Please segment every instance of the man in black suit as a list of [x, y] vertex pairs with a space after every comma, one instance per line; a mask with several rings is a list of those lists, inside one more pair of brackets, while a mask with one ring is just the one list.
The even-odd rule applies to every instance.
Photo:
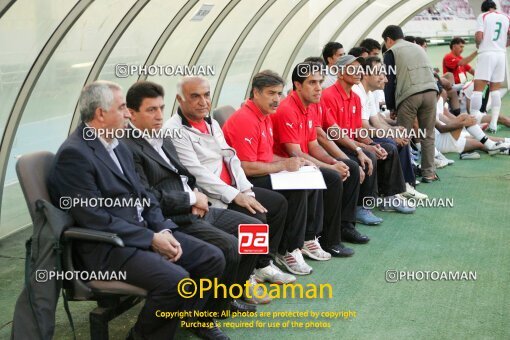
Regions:
[[[196, 189], [196, 179], [181, 163], [170, 138], [163, 138], [165, 133], [173, 130], [161, 130], [163, 122], [164, 99], [164, 90], [160, 85], [146, 81], [140, 81], [131, 86], [126, 95], [127, 106], [131, 114], [131, 131], [124, 140], [133, 153], [136, 168], [146, 188], [154, 194], [160, 202], [164, 216], [170, 218], [180, 226], [182, 231], [218, 247], [223, 251], [226, 261], [226, 268], [223, 282], [228, 285], [234, 283], [245, 284], [256, 265], [257, 255], [239, 255], [237, 237], [239, 224], [261, 224], [260, 220], [237, 211], [227, 209], [210, 207], [207, 196]], [[256, 294], [250, 293], [250, 302], [265, 303], [271, 300], [267, 297], [263, 297], [263, 290]], [[265, 267], [276, 275], [288, 276], [291, 281], [295, 280], [294, 276], [283, 273], [275, 266], [270, 263]], [[270, 237], [277, 237], [279, 242], [281, 235], [281, 230], [270, 231]], [[234, 301], [237, 310], [240, 301]], [[249, 280], [253, 283], [253, 277]], [[247, 308], [241, 305], [241, 309]]]
[[[53, 203], [61, 202], [61, 198], [79, 199], [79, 204], [67, 207], [79, 226], [117, 234], [123, 241], [126, 247], [115, 247], [104, 243], [88, 242], [77, 242], [76, 255], [82, 269], [93, 271], [125, 271], [127, 283], [146, 289], [148, 293], [145, 304], [140, 313], [137, 321], [130, 333], [130, 338], [159, 339], [172, 339], [180, 319], [156, 318], [155, 311], [201, 310], [209, 297], [185, 299], [177, 292], [178, 283], [185, 277], [211, 279], [221, 276], [225, 267], [225, 261], [221, 251], [216, 247], [179, 231], [177, 226], [171, 219], [165, 219], [154, 196], [145, 190], [136, 172], [130, 150], [113, 136], [124, 127], [129, 115], [121, 88], [115, 83], [100, 81], [88, 85], [82, 91], [79, 104], [82, 123], [68, 138], [59, 149], [47, 183]], [[206, 329], [210, 339], [229, 339], [216, 326]], [[107, 198], [124, 202], [107, 205], [96, 203]], [[149, 200], [150, 204], [140, 204]], [[94, 200], [95, 204], [86, 203]]]

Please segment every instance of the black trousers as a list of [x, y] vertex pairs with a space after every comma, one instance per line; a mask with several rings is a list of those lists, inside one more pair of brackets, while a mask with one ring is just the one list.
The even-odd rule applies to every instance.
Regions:
[[356, 216], [355, 210], [359, 192], [359, 166], [350, 160], [343, 160], [350, 169], [350, 177], [344, 182], [336, 171], [322, 168], [320, 169], [323, 175], [327, 189], [323, 191], [323, 209], [324, 213], [323, 226], [320, 242], [323, 248], [328, 248], [341, 242], [341, 228], [354, 228]]
[[397, 147], [393, 144], [381, 141], [380, 146], [385, 149], [388, 154], [386, 160], [377, 160], [378, 168], [377, 174], [378, 188], [378, 194], [386, 196], [390, 196], [401, 193], [406, 191], [405, 183]]
[[[320, 190], [275, 190], [286, 198], [288, 204], [287, 216], [285, 222], [285, 227], [281, 241], [277, 250], [281, 254], [292, 251], [298, 248], [302, 248], [305, 240], [305, 233], [307, 229], [318, 230], [322, 230], [322, 207], [317, 208], [318, 201], [322, 194]], [[256, 177], [248, 177], [249, 181], [256, 187], [272, 190], [270, 175]], [[317, 215], [316, 210], [321, 210], [321, 214]]]
[[390, 138], [373, 138], [374, 142], [379, 143], [385, 143], [393, 145], [397, 149], [403, 176], [405, 183], [409, 183], [414, 186], [416, 179], [413, 168], [412, 164], [411, 151], [409, 145], [402, 146], [398, 146], [394, 140]]
[[[208, 213], [201, 219], [196, 216], [192, 216], [192, 223], [180, 226], [179, 230], [217, 247], [222, 251], [226, 261], [225, 271], [224, 271], [221, 282], [228, 287], [235, 283], [243, 285], [249, 278], [257, 262], [258, 255], [240, 255], [238, 251], [238, 224], [257, 224], [261, 223], [258, 219], [232, 210], [216, 208], [210, 208]], [[210, 299], [207, 304], [205, 309], [212, 311], [220, 311], [228, 307], [226, 303], [231, 299]]]
[[253, 187], [253, 192], [255, 193], [257, 201], [261, 203], [268, 211], [266, 214], [257, 213], [253, 214], [245, 208], [240, 206], [233, 202], [229, 204], [228, 209], [234, 210], [255, 218], [259, 220], [263, 223], [269, 225], [269, 248], [270, 254], [265, 255], [259, 255], [256, 268], [262, 268], [268, 266], [271, 259], [272, 259], [271, 254], [276, 254], [282, 237], [285, 226], [285, 218], [286, 220], [288, 206], [287, 201], [283, 195], [277, 192], [271, 190], [255, 187]]
[[[366, 156], [371, 159], [373, 166], [373, 170], [372, 175], [369, 176], [367, 172], [368, 168], [364, 170], [365, 172], [365, 178], [363, 182], [360, 187], [357, 205], [362, 207], [363, 203], [363, 198], [368, 197], [376, 197], [377, 193], [377, 177], [378, 169], [377, 157], [372, 153], [368, 151], [363, 150]], [[350, 159], [358, 164], [358, 172], [359, 170], [360, 163], [356, 154], [349, 149], [341, 148], [346, 154]], [[338, 159], [343, 160], [344, 159]]]
[[[198, 279], [212, 279], [216, 277], [221, 277], [225, 267], [225, 261], [222, 253], [219, 248], [176, 230], [172, 233], [183, 249], [183, 254], [177, 262], [173, 263], [165, 259], [157, 253], [147, 250], [137, 249], [119, 270], [126, 271], [126, 282], [147, 290], [148, 294], [135, 326], [135, 330], [147, 339], [172, 339], [180, 320], [176, 318], [160, 318], [155, 315], [156, 311], [202, 310], [210, 295], [207, 291], [201, 300], [197, 297], [185, 299], [178, 294], [177, 290], [178, 284], [182, 279], [191, 277], [199, 285]], [[115, 258], [116, 253], [122, 254], [121, 248], [113, 248], [109, 256]], [[106, 263], [104, 270], [111, 270]]]

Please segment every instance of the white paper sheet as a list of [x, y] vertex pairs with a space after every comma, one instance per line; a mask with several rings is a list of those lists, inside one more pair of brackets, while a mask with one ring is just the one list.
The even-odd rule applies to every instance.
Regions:
[[288, 190], [311, 189], [327, 189], [321, 171], [313, 166], [302, 166], [299, 171], [293, 172], [283, 171], [278, 173], [270, 174], [273, 190]]

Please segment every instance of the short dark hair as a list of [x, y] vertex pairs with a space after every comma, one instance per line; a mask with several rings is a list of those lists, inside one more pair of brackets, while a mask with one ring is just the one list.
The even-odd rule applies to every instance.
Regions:
[[352, 55], [356, 57], [360, 57], [363, 53], [369, 53], [369, 52], [366, 48], [362, 47], [354, 47], [350, 49], [348, 53], [350, 55]]
[[293, 90], [296, 90], [295, 82], [299, 82], [301, 85], [312, 73], [312, 69], [315, 69], [320, 70], [323, 68], [323, 64], [322, 64], [315, 62], [310, 61], [306, 61], [304, 62], [298, 63], [293, 70], [292, 74], [292, 78]]
[[450, 42], [449, 47], [450, 45], [450, 49], [452, 49], [454, 45], [460, 44], [464, 44], [466, 43], [464, 39], [460, 37], [457, 37], [453, 38]]
[[421, 46], [425, 45], [427, 41], [425, 41], [427, 40], [421, 37], [416, 37], [415, 40], [416, 44], [420, 45]]
[[375, 49], [381, 50], [381, 44], [377, 41], [373, 39], [369, 38], [365, 38], [360, 44], [360, 47], [364, 47], [366, 49], [370, 52]]
[[393, 40], [403, 39], [404, 35], [402, 30], [400, 26], [394, 25], [388, 25], [384, 30], [382, 34], [382, 38], [386, 41], [386, 38], [390, 38]]
[[323, 48], [322, 52], [322, 56], [325, 62], [327, 63], [328, 59], [329, 58], [333, 56], [336, 52], [339, 49], [343, 48], [343, 45], [341, 43], [337, 42], [328, 42]]
[[264, 88], [281, 85], [281, 86], [285, 86], [285, 80], [275, 72], [270, 70], [265, 70], [258, 73], [253, 77], [251, 85], [250, 95], [250, 99], [253, 99], [254, 96], [253, 89], [256, 89], [261, 92]]
[[485, 0], [481, 5], [481, 10], [482, 12], [486, 12], [490, 10], [491, 8], [496, 9], [497, 9], [496, 3], [494, 1], [490, 0]]
[[409, 42], [416, 43], [416, 38], [413, 36], [407, 35], [409, 36], [405, 36], [404, 39], [405, 40]]
[[323, 63], [321, 64], [327, 65], [326, 64], [325, 60], [321, 57], [315, 57], [311, 56], [304, 59], [304, 62], [310, 62]]
[[126, 104], [128, 108], [133, 110], [138, 111], [142, 103], [145, 98], [151, 98], [164, 97], [164, 90], [162, 86], [153, 82], [149, 81], [138, 81], [129, 88], [126, 95]]
[[373, 75], [368, 71], [373, 71], [373, 70], [372, 66], [377, 63], [382, 63], [381, 59], [379, 57], [375, 56], [371, 56], [367, 58], [364, 61], [362, 65], [363, 67], [364, 74], [369, 75]]

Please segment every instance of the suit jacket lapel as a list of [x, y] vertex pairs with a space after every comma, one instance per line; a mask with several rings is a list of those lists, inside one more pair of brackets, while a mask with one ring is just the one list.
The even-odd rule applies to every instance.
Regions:
[[192, 176], [191, 175], [185, 167], [181, 164], [179, 160], [176, 156], [176, 152], [175, 148], [171, 145], [169, 145], [170, 141], [165, 140], [163, 144], [162, 148], [165, 153], [169, 158], [172, 163], [177, 169], [180, 173], [188, 177]]
[[[114, 162], [113, 160], [99, 140], [96, 139], [92, 140], [88, 140], [86, 141], [89, 146], [94, 149], [94, 154], [116, 175], [121, 179], [131, 184], [126, 177], [120, 170]], [[119, 158], [119, 162], [121, 162], [121, 166], [123, 164]]]
[[121, 151], [121, 145], [120, 145], [113, 151], [116, 153], [117, 157], [123, 168], [124, 173], [125, 177], [131, 183], [133, 188], [137, 191], [137, 195], [139, 193], [137, 189], [138, 187], [137, 183], [141, 182], [136, 174], [136, 173], [129, 171], [133, 167], [126, 166], [128, 165], [130, 161], [125, 153]]
[[177, 156], [177, 152], [175, 148], [170, 140], [165, 140], [163, 144], [162, 148], [165, 153], [169, 158], [174, 166], [176, 167], [180, 174], [185, 176], [188, 177], [188, 183], [191, 188], [194, 188], [196, 181], [195, 177], [194, 177], [180, 161]]
[[[146, 140], [142, 139], [134, 139], [141, 147], [142, 148], [142, 152], [151, 158], [159, 164], [164, 167], [175, 173], [176, 172], [176, 168], [174, 168], [167, 163], [159, 154]], [[174, 162], [171, 159], [172, 163]]]

